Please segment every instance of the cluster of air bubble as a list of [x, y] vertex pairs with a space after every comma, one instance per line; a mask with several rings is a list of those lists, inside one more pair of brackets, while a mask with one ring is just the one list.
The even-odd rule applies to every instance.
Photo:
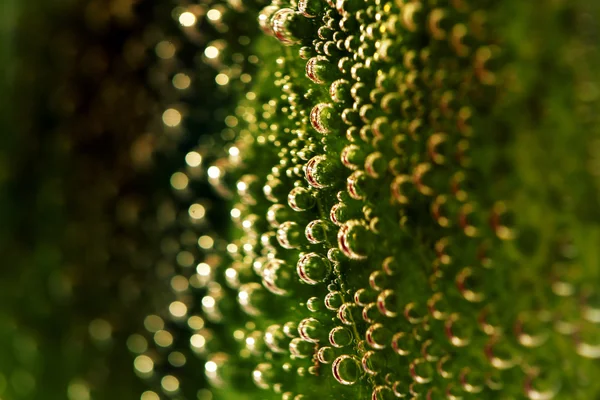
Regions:
[[[257, 20], [262, 30], [289, 48], [276, 47], [285, 56], [272, 57], [274, 41], [267, 37], [270, 75], [261, 74], [236, 110], [237, 136], [228, 160], [220, 160], [207, 169], [209, 180], [218, 191], [235, 199], [230, 214], [235, 228], [224, 254], [198, 266], [201, 314], [189, 318], [196, 328], [187, 345], [204, 360], [205, 375], [217, 391], [248, 390], [248, 382], [260, 390], [259, 398], [311, 399], [336, 384], [339, 397], [383, 399], [402, 398], [559, 398], [566, 389], [586, 385], [590, 378], [588, 366], [600, 356], [598, 339], [600, 303], [593, 285], [574, 285], [560, 278], [577, 265], [565, 235], [557, 235], [558, 252], [547, 260], [560, 265], [550, 281], [527, 282], [540, 298], [522, 297], [506, 291], [526, 284], [511, 282], [519, 276], [510, 250], [519, 242], [515, 210], [481, 186], [494, 175], [484, 167], [490, 152], [477, 118], [490, 114], [501, 89], [502, 51], [487, 24], [493, 6], [469, 4], [464, 1], [374, 1], [365, 3], [349, 0], [330, 2], [308, 0], [295, 3], [275, 2], [262, 10]], [[554, 349], [567, 347], [577, 356], [566, 359], [564, 372]], [[204, 320], [221, 327], [219, 337], [205, 329]], [[511, 197], [510, 190], [493, 194]]]
[[[241, 149], [232, 143], [239, 120], [224, 109], [252, 80], [251, 72], [258, 59], [250, 48], [258, 29], [254, 24], [240, 24], [233, 30], [227, 25], [228, 20], [243, 20], [253, 5], [229, 4], [216, 0], [200, 5], [177, 6], [172, 11], [172, 24], [178, 24], [179, 33], [163, 34], [155, 49], [160, 60], [155, 67], [154, 82], [159, 88], [168, 87], [169, 91], [163, 98], [162, 124], [167, 135], [179, 144], [179, 152], [184, 151], [169, 179], [173, 195], [157, 209], [158, 218], [164, 221], [161, 231], [161, 257], [153, 260], [153, 272], [165, 283], [164, 292], [147, 294], [158, 306], [143, 319], [143, 330], [128, 337], [127, 347], [134, 356], [133, 366], [136, 374], [146, 382], [148, 388], [141, 395], [141, 400], [178, 399], [210, 400], [214, 396], [209, 384], [217, 388], [225, 383], [220, 368], [236, 356], [228, 351], [238, 345], [239, 333], [223, 323], [232, 320], [240, 320], [241, 310], [235, 302], [237, 291], [230, 288], [227, 283], [236, 278], [231, 276], [231, 268], [224, 274], [225, 267], [234, 265], [228, 253], [235, 252], [235, 244], [229, 244], [222, 238], [227, 228], [219, 225], [226, 207], [214, 198], [231, 199], [230, 171], [238, 167]], [[212, 91], [212, 98], [199, 114], [192, 107], [206, 102], [205, 91]], [[208, 131], [193, 137], [197, 143], [189, 143], [188, 137], [199, 125]], [[243, 380], [244, 369], [240, 368], [241, 377], [235, 372], [228, 379]], [[241, 383], [239, 391], [246, 387]]]
[[[264, 8], [258, 19], [263, 31], [299, 52], [299, 57], [277, 58], [273, 82], [261, 81], [251, 108], [241, 109], [239, 118], [249, 122], [239, 137], [245, 169], [235, 184], [239, 202], [232, 209], [232, 218], [243, 234], [233, 243], [232, 264], [224, 273], [229, 287], [238, 291], [237, 302], [254, 328], [244, 331], [245, 350], [255, 365], [251, 378], [258, 387], [287, 399], [313, 396], [333, 379], [345, 387], [368, 387], [371, 399], [426, 396], [433, 398], [493, 397], [498, 394], [536, 399], [557, 397], [566, 385], [579, 383], [576, 373], [564, 374], [546, 362], [556, 343], [568, 343], [573, 338], [576, 351], [582, 358], [598, 359], [598, 344], [592, 336], [598, 332], [597, 305], [590, 290], [576, 294], [565, 282], [552, 283], [557, 295], [585, 299], [586, 307], [577, 309], [578, 322], [564, 322], [555, 311], [516, 302], [512, 310], [502, 307], [508, 296], [494, 283], [510, 274], [490, 254], [515, 239], [514, 218], [505, 202], [481, 196], [474, 185], [481, 173], [474, 165], [472, 144], [484, 133], [475, 130], [473, 119], [490, 109], [480, 98], [494, 95], [501, 51], [488, 30], [486, 9], [474, 9], [459, 1], [447, 6], [421, 1], [361, 3], [341, 0], [334, 4], [309, 0], [294, 4], [275, 3]], [[271, 171], [266, 177], [250, 172], [254, 169]], [[265, 344], [256, 352], [256, 342]]]

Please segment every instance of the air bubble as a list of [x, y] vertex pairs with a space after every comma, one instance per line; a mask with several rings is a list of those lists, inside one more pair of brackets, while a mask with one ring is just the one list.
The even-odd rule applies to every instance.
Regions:
[[357, 382], [360, 377], [361, 373], [361, 369], [359, 361], [353, 357], [346, 355], [342, 355], [335, 359], [332, 365], [332, 371], [333, 375], [338, 382], [344, 385], [351, 385]]
[[290, 338], [294, 338], [297, 337], [297, 325], [296, 323], [292, 321], [287, 321], [283, 326], [283, 331], [286, 336]]
[[380, 385], [382, 386], [377, 386], [373, 391], [372, 393], [371, 400], [393, 400], [396, 398], [392, 389], [386, 386]]
[[296, 12], [290, 8], [283, 8], [274, 13], [274, 14], [270, 21], [271, 29], [275, 37], [281, 41], [284, 45], [292, 45], [300, 43], [301, 41], [298, 36], [299, 31], [302, 27], [299, 25], [304, 19], [301, 14]]
[[312, 244], [316, 244], [324, 242], [327, 238], [327, 233], [329, 229], [328, 222], [321, 220], [314, 220], [307, 224], [305, 231], [305, 235], [308, 241]]
[[300, 338], [293, 338], [290, 343], [289, 348], [292, 355], [298, 358], [306, 358], [310, 356], [314, 353], [315, 344], [304, 340]]
[[316, 319], [312, 317], [303, 319], [298, 325], [298, 332], [301, 338], [309, 342], [315, 343], [319, 342], [323, 332], [323, 328], [321, 323]]
[[432, 365], [423, 358], [417, 358], [411, 362], [409, 368], [410, 374], [413, 380], [418, 384], [422, 384], [429, 383], [434, 375], [434, 371]]
[[330, 96], [334, 102], [339, 103], [350, 100], [350, 83], [346, 80], [342, 79], [338, 79], [331, 84], [329, 91]]
[[283, 260], [273, 259], [266, 262], [262, 271], [262, 281], [264, 286], [271, 292], [278, 295], [287, 295], [293, 282], [292, 273]]
[[459, 313], [454, 313], [449, 316], [445, 323], [445, 332], [451, 344], [456, 347], [465, 347], [470, 343], [470, 339], [469, 335], [471, 334], [468, 323], [463, 320], [462, 322]]
[[252, 378], [254, 382], [259, 388], [264, 389], [269, 389], [272, 385], [272, 381], [274, 376], [272, 364], [268, 363], [259, 363], [252, 373]]
[[335, 176], [334, 165], [323, 155], [319, 155], [312, 158], [307, 162], [305, 174], [307, 182], [312, 186], [318, 189], [322, 189], [332, 185], [335, 180]]
[[301, 187], [294, 187], [290, 192], [288, 196], [288, 205], [295, 211], [305, 211], [313, 207], [316, 203], [316, 199], [310, 191], [305, 188]]
[[377, 302], [373, 302], [368, 304], [363, 307], [361, 315], [363, 320], [368, 323], [374, 323], [383, 319], [384, 318], [380, 312], [377, 306]]
[[277, 231], [277, 239], [282, 248], [288, 249], [292, 249], [300, 247], [304, 235], [301, 229], [296, 222], [286, 221], [280, 225]]
[[270, 22], [273, 16], [279, 9], [277, 6], [271, 5], [262, 9], [259, 15], [258, 19], [260, 28], [268, 35], [274, 35], [274, 33]]
[[248, 283], [240, 286], [238, 294], [238, 302], [244, 311], [248, 314], [253, 316], [257, 316], [261, 314], [263, 309], [267, 304], [268, 300], [267, 293], [261, 285], [253, 282], [254, 283]]
[[327, 259], [315, 253], [309, 253], [300, 257], [300, 258], [297, 264], [297, 273], [301, 280], [306, 283], [311, 285], [315, 285], [326, 280], [331, 272], [331, 264]]
[[274, 204], [268, 208], [266, 216], [268, 222], [269, 222], [270, 226], [274, 228], [278, 228], [281, 224], [289, 219], [291, 215], [291, 213], [284, 205], [280, 204]]
[[317, 84], [322, 84], [331, 77], [334, 68], [325, 57], [321, 56], [311, 57], [307, 62], [306, 67], [306, 76], [313, 82]]
[[351, 170], [356, 170], [364, 161], [364, 156], [363, 152], [360, 147], [354, 144], [350, 144], [343, 149], [340, 155], [341, 161], [343, 165], [347, 168]]
[[322, 1], [318, 0], [300, 0], [298, 3], [298, 11], [307, 18], [313, 18], [320, 14], [323, 8]]
[[229, 356], [224, 353], [214, 353], [205, 364], [204, 368], [206, 377], [213, 386], [218, 387], [223, 387], [225, 383], [223, 374], [226, 369], [225, 367], [229, 360]]
[[390, 189], [392, 197], [398, 204], [405, 205], [409, 203], [409, 196], [413, 187], [411, 178], [407, 175], [397, 175], [392, 182]]
[[406, 356], [412, 353], [416, 347], [415, 339], [411, 335], [410, 333], [406, 332], [398, 332], [392, 336], [391, 344], [393, 349], [397, 354], [402, 356]]
[[368, 155], [365, 161], [364, 168], [365, 166], [365, 172], [371, 177], [377, 179], [381, 177], [385, 172], [387, 168], [387, 162], [383, 155], [379, 152], [375, 152]]
[[352, 220], [345, 223], [339, 230], [337, 235], [339, 248], [348, 258], [358, 260], [365, 259], [367, 256], [367, 247], [370, 243], [370, 237], [368, 229], [361, 221], [356, 220]]
[[335, 353], [334, 349], [328, 346], [324, 346], [319, 349], [317, 353], [317, 358], [319, 362], [325, 364], [329, 364], [333, 362], [335, 358]]
[[376, 270], [369, 275], [369, 285], [374, 291], [379, 292], [390, 286], [390, 279], [382, 272], [384, 271]]
[[263, 188], [263, 192], [266, 199], [274, 203], [278, 203], [283, 201], [286, 197], [287, 193], [287, 188], [281, 180], [277, 179], [269, 179]]
[[313, 312], [317, 312], [322, 310], [323, 308], [323, 304], [319, 298], [317, 297], [312, 297], [307, 300], [307, 307], [309, 311]]
[[260, 187], [258, 184], [258, 177], [255, 175], [247, 174], [242, 176], [239, 180], [236, 185], [237, 191], [243, 203], [251, 205], [256, 205], [256, 199], [255, 195], [258, 191]]
[[250, 333], [245, 339], [245, 347], [251, 354], [256, 355], [264, 354], [265, 350], [265, 343], [263, 338], [263, 334], [260, 330], [255, 330]]
[[316, 131], [322, 134], [327, 134], [331, 132], [334, 126], [335, 114], [334, 116], [335, 111], [331, 105], [324, 103], [320, 103], [313, 107], [310, 113], [310, 120], [311, 124]]
[[355, 314], [358, 310], [357, 306], [353, 303], [343, 303], [339, 308], [337, 312], [338, 319], [345, 325], [352, 325], [355, 318]]
[[349, 194], [353, 199], [358, 200], [365, 200], [367, 191], [365, 187], [368, 182], [368, 178], [362, 170], [357, 170], [348, 176], [347, 181], [346, 187]]
[[341, 293], [337, 291], [334, 291], [327, 294], [324, 301], [326, 308], [332, 311], [337, 311], [343, 303], [343, 301]]
[[285, 334], [282, 329], [281, 325], [270, 325], [266, 330], [264, 336], [264, 341], [271, 351], [275, 353], [284, 353], [288, 351], [289, 345], [289, 338]]
[[385, 368], [386, 362], [385, 356], [381, 352], [370, 350], [363, 355], [361, 361], [362, 367], [365, 372], [370, 375], [376, 375], [381, 372]]
[[355, 303], [359, 306], [363, 307], [370, 303], [374, 302], [376, 298], [376, 293], [369, 289], [361, 288], [356, 291], [353, 298]]
[[377, 323], [370, 326], [366, 331], [365, 338], [368, 344], [373, 348], [377, 350], [384, 349], [389, 342], [392, 336], [391, 332], [385, 327], [381, 323]]
[[377, 306], [379, 310], [384, 316], [392, 318], [397, 316], [397, 312], [398, 307], [397, 302], [397, 297], [394, 291], [390, 289], [386, 289], [378, 295], [377, 302]]
[[352, 332], [347, 327], [338, 326], [334, 328], [329, 332], [329, 341], [332, 346], [338, 348], [344, 347], [348, 345], [352, 342], [353, 337]]

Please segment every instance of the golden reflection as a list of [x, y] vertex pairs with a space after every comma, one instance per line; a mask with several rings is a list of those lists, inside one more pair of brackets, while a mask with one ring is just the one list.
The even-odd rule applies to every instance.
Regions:
[[182, 26], [186, 27], [190, 27], [194, 25], [197, 21], [196, 16], [192, 13], [188, 11], [182, 13], [179, 17], [179, 22]]
[[198, 240], [198, 245], [203, 249], [209, 249], [213, 247], [214, 243], [214, 239], [211, 237], [207, 235], [203, 235], [205, 236], [201, 236]]
[[187, 75], [183, 73], [178, 73], [173, 77], [172, 82], [174, 87], [178, 89], [183, 90], [188, 89], [191, 84], [191, 78]]
[[154, 363], [151, 358], [145, 355], [141, 355], [137, 357], [136, 357], [134, 361], [134, 368], [139, 372], [143, 374], [147, 374], [152, 372], [154, 367]]
[[112, 328], [109, 322], [105, 320], [101, 319], [95, 319], [90, 323], [89, 327], [89, 331], [90, 335], [94, 340], [101, 341], [105, 341], [110, 339], [112, 334]]
[[178, 390], [179, 388], [179, 382], [177, 378], [171, 375], [166, 375], [168, 376], [163, 377], [161, 381], [161, 385], [164, 390], [168, 392], [174, 392]]
[[188, 212], [191, 218], [198, 220], [204, 218], [206, 212], [204, 206], [200, 205], [202, 204], [192, 204], [189, 208]]
[[182, 121], [182, 117], [181, 113], [177, 110], [173, 108], [169, 108], [163, 112], [162, 119], [164, 124], [169, 127], [174, 127], [178, 126], [181, 122]]
[[173, 343], [173, 337], [171, 333], [165, 330], [160, 330], [156, 332], [154, 336], [154, 340], [157, 345], [161, 347], [168, 347], [172, 345]]
[[165, 40], [158, 43], [155, 48], [155, 53], [156, 51], [157, 56], [163, 59], [168, 59], [172, 58], [175, 54], [176, 50], [174, 45], [170, 42]]
[[172, 187], [177, 190], [183, 190], [187, 188], [189, 181], [188, 177], [183, 173], [181, 172], [175, 172], [171, 177], [170, 182]]
[[177, 318], [181, 318], [185, 316], [187, 313], [187, 307], [183, 302], [179, 301], [173, 301], [169, 306], [169, 311], [173, 316]]
[[201, 165], [202, 161], [202, 156], [197, 152], [193, 151], [188, 153], [187, 153], [185, 157], [185, 160], [188, 166], [193, 167], [197, 167]]

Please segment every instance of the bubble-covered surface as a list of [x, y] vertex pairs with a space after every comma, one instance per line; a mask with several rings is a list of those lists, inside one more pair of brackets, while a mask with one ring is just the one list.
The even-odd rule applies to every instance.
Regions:
[[[314, 399], [469, 398], [590, 399], [598, 395], [600, 311], [598, 283], [600, 237], [597, 112], [599, 97], [591, 66], [598, 59], [593, 18], [586, 2], [560, 3], [437, 1], [306, 1], [257, 5], [233, 1], [164, 6], [180, 31], [152, 39], [159, 66], [148, 74], [164, 95], [156, 112], [161, 148], [184, 147], [179, 163], [162, 178], [173, 190], [144, 223], [160, 232], [146, 255], [133, 243], [114, 253], [167, 282], [166, 293], [150, 297], [164, 307], [151, 311], [126, 340], [135, 373], [148, 384], [140, 399]], [[33, 366], [40, 340], [26, 335], [13, 343], [18, 365], [6, 378], [0, 373], [0, 387], [33, 399], [40, 386]], [[123, 328], [102, 314], [82, 323], [82, 335], [99, 350], [122, 337]], [[205, 91], [207, 82], [217, 98], [238, 102], [227, 109], [213, 109], [185, 93]], [[68, 273], [49, 277], [52, 296], [69, 298], [74, 280]], [[64, 390], [71, 400], [93, 395], [94, 384], [75, 376]], [[126, 226], [138, 225], [136, 199], [118, 206]], [[145, 163], [151, 141], [134, 142], [134, 162]], [[68, 89], [57, 107], [62, 113], [73, 114]], [[211, 131], [212, 140], [195, 142], [200, 131]], [[6, 331], [11, 339], [19, 322], [8, 320]], [[42, 247], [40, 258], [53, 259]], [[222, 215], [231, 223], [215, 222]], [[127, 280], [122, 287], [137, 287]]]

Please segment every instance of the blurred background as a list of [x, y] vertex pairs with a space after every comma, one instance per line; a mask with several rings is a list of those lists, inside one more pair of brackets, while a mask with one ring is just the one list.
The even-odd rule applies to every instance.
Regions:
[[[164, 351], [153, 359], [165, 358], [162, 374], [148, 374], [158, 366], [135, 354], [146, 352], [153, 337], [165, 347], [176, 339], [177, 326], [171, 327], [172, 334], [163, 328], [175, 294], [190, 285], [184, 272], [202, 256], [197, 241], [200, 236], [206, 249], [219, 245], [216, 239], [225, 232], [224, 215], [226, 208], [206, 182], [203, 164], [225, 154], [233, 137], [232, 120], [226, 120], [228, 107], [249, 80], [256, 60], [248, 61], [248, 46], [256, 25], [239, 17], [254, 7], [208, 1], [191, 5], [185, 2], [130, 0], [65, 0], [54, 2], [27, 0], [2, 0], [0, 7], [0, 105], [0, 399], [134, 399], [144, 392], [147, 400], [158, 398], [138, 377], [149, 378], [149, 385], [174, 387], [173, 380], [160, 380], [173, 368], [189, 362], [181, 353]], [[190, 369], [195, 389], [203, 386], [202, 364]], [[241, 22], [230, 28], [223, 20], [227, 11]]]

